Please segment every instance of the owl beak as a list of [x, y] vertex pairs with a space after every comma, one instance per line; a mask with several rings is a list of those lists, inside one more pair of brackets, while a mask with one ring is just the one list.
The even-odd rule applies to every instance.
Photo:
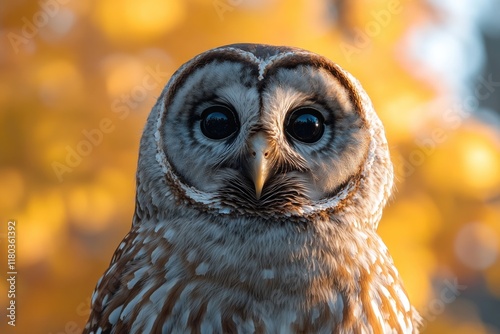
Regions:
[[268, 140], [262, 132], [259, 132], [252, 137], [249, 144], [250, 148], [250, 171], [253, 182], [254, 182], [256, 199], [259, 200], [261, 196], [263, 187], [267, 179], [269, 173], [269, 167], [268, 160], [270, 153], [270, 146]]

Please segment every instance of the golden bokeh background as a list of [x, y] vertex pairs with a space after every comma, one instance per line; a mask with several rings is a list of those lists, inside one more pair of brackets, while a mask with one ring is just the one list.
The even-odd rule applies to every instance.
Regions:
[[[425, 333], [500, 333], [500, 146], [499, 113], [500, 76], [488, 72], [487, 49], [477, 32], [486, 20], [481, 15], [492, 11], [488, 0], [455, 11], [451, 1], [383, 0], [296, 0], [118, 0], [96, 1], [43, 0], [3, 2], [0, 6], [0, 211], [1, 272], [7, 276], [7, 221], [14, 219], [17, 223], [16, 327], [8, 326], [6, 315], [8, 283], [0, 279], [0, 333], [80, 333], [87, 318], [91, 291], [110, 261], [113, 252], [130, 227], [134, 207], [135, 173], [139, 140], [148, 113], [172, 72], [191, 57], [212, 47], [239, 42], [251, 42], [297, 46], [327, 56], [355, 75], [363, 84], [384, 123], [397, 173], [396, 192], [385, 211], [378, 230], [391, 252], [413, 303], [424, 317]], [[489, 29], [490, 41], [496, 30]]]

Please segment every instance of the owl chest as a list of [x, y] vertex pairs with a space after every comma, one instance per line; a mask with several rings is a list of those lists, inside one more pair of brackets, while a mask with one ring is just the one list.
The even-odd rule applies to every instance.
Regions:
[[[237, 333], [292, 333], [296, 332], [327, 333], [337, 332], [339, 326], [361, 329], [368, 322], [367, 311], [361, 302], [362, 294], [367, 292], [358, 289], [361, 280], [359, 262], [346, 254], [322, 248], [319, 237], [315, 243], [266, 236], [259, 240], [233, 240], [214, 230], [182, 235], [180, 227], [175, 230], [171, 228], [158, 229], [157, 233], [162, 236], [162, 243], [147, 241], [159, 238], [146, 238], [130, 249], [130, 255], [135, 259], [125, 265], [128, 269], [127, 284], [122, 286], [121, 297], [126, 300], [121, 311], [127, 315], [119, 318], [131, 332], [171, 333], [180, 332]], [[126, 305], [133, 305], [135, 300], [141, 300], [141, 307], [135, 311]], [[359, 252], [357, 260], [364, 257]]]
[[252, 257], [240, 258], [240, 254], [233, 252], [220, 253], [219, 257], [207, 250], [203, 253], [199, 250], [173, 252], [164, 264], [161, 272], [149, 272], [149, 276], [157, 276], [152, 281], [157, 282], [155, 286], [144, 284], [142, 295], [149, 295], [147, 310], [138, 315], [134, 322], [145, 332], [158, 330], [159, 333], [184, 332], [231, 333], [254, 333], [331, 332], [336, 325], [341, 322], [344, 305], [344, 297], [333, 288], [332, 278], [320, 277], [321, 270], [311, 270], [315, 265], [306, 265], [301, 261], [296, 260], [284, 261], [278, 257], [262, 259]]
[[357, 263], [352, 258], [333, 248], [333, 244], [317, 235], [290, 237], [294, 233], [283, 229], [272, 230], [267, 233], [254, 234], [254, 238], [242, 238], [205, 223], [200, 220], [194, 220], [188, 229], [185, 224], [174, 224], [151, 231], [150, 236], [139, 242], [131, 250], [137, 260], [134, 264], [135, 269], [130, 271], [126, 294], [135, 293], [126, 298], [133, 299], [136, 291], [141, 300], [145, 301], [140, 311], [129, 319], [129, 325], [142, 332], [165, 333], [177, 332], [280, 333], [307, 332], [333, 332], [341, 324], [356, 325], [354, 317], [346, 318], [346, 313], [361, 318], [364, 312], [353, 289], [349, 290], [344, 284], [357, 284]]
[[321, 301], [312, 302], [310, 286], [302, 286], [303, 290], [295, 283], [287, 285], [283, 282], [270, 284], [272, 272], [264, 272], [264, 279], [253, 282], [240, 278], [238, 282], [234, 281], [234, 277], [214, 276], [199, 271], [197, 276], [171, 276], [156, 288], [153, 293], [144, 292], [149, 295], [149, 303], [137, 317], [131, 325], [143, 332], [166, 333], [185, 332], [202, 333], [292, 333], [299, 332], [330, 333], [342, 320], [344, 296], [331, 290]]
[[[355, 294], [347, 295], [325, 281], [309, 281], [291, 274], [288, 281], [267, 269], [250, 278], [243, 278], [240, 271], [237, 282], [234, 274], [218, 275], [210, 274], [210, 268], [205, 266], [202, 270], [198, 265], [188, 276], [182, 269], [176, 274], [172, 270], [163, 276], [155, 277], [156, 285], [145, 285], [140, 293], [141, 299], [147, 301], [140, 311], [130, 318], [129, 327], [135, 330], [130, 332], [173, 333], [324, 333], [340, 332], [340, 328], [350, 328], [355, 332], [368, 331], [378, 319], [369, 319], [366, 308], [362, 308], [361, 300]], [[390, 332], [389, 323], [380, 323], [378, 328], [384, 328]], [[173, 265], [173, 268], [181, 268], [182, 264]]]

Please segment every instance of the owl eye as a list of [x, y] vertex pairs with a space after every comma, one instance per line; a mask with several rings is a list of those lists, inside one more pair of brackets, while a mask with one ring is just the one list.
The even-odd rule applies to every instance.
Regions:
[[235, 133], [238, 129], [238, 124], [234, 112], [229, 108], [225, 106], [219, 105], [215, 105], [209, 107], [202, 112], [201, 117], [201, 121], [200, 125], [202, 133], [207, 137], [214, 140], [223, 139], [228, 137]]
[[324, 119], [321, 113], [315, 109], [306, 107], [304, 108], [300, 108], [292, 112], [288, 119], [286, 130], [291, 137], [305, 143], [313, 143], [319, 140], [322, 136], [324, 132]]

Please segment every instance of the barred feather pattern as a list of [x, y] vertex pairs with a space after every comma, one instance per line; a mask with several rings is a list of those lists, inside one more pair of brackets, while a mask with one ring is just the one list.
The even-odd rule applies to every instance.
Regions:
[[[209, 50], [183, 65], [171, 78], [150, 115], [141, 142], [137, 180], [136, 208], [131, 230], [118, 247], [107, 270], [98, 282], [92, 296], [92, 311], [83, 333], [417, 333], [420, 317], [411, 304], [386, 246], [376, 232], [383, 208], [391, 192], [393, 172], [383, 128], [359, 82], [335, 64], [321, 56], [295, 48], [247, 44], [239, 44]], [[230, 145], [206, 141], [196, 133], [194, 117], [184, 117], [191, 105], [203, 104], [193, 92], [207, 100], [207, 84], [213, 81], [216, 98], [230, 100], [236, 96], [246, 102], [236, 106], [241, 131]], [[280, 125], [287, 116], [278, 112], [319, 95], [325, 109], [334, 114], [335, 124], [316, 145], [288, 145]], [[264, 187], [261, 198], [255, 197], [245, 164], [248, 146], [256, 132], [263, 133], [269, 142], [273, 172]], [[184, 126], [189, 138], [175, 137], [175, 130]], [[241, 88], [236, 89], [231, 77], [242, 82]], [[308, 78], [307, 84], [301, 84], [297, 75]], [[229, 72], [227, 78], [216, 70]], [[252, 112], [252, 106], [258, 106], [258, 112]]]

